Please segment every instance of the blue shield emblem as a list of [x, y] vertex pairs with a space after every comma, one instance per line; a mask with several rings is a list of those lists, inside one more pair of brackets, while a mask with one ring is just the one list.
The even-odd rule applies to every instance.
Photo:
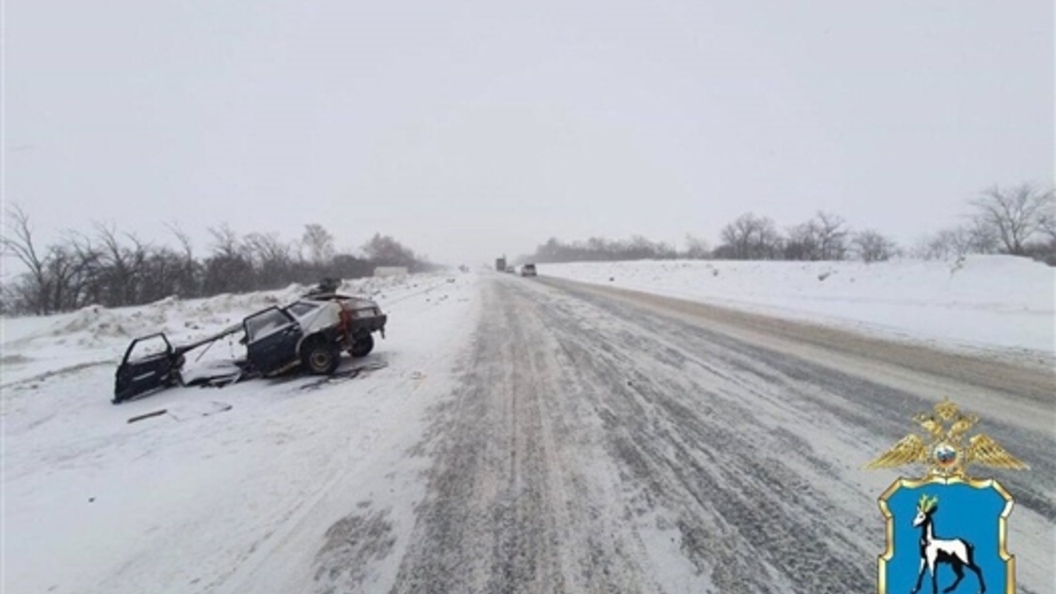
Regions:
[[900, 478], [879, 497], [879, 505], [886, 522], [887, 547], [878, 560], [878, 594], [915, 594], [919, 592], [953, 594], [992, 592], [1015, 594], [1015, 559], [1007, 552], [1007, 520], [1013, 508], [1013, 498], [995, 479], [975, 479], [968, 476], [967, 467], [972, 464], [1001, 468], [1025, 470], [1030, 468], [984, 433], [969, 434], [979, 421], [978, 416], [962, 414], [954, 403], [945, 399], [934, 406], [934, 413], [921, 413], [914, 418], [923, 432], [910, 433], [869, 464], [867, 468], [891, 468], [912, 464], [924, 464], [926, 469], [925, 477], [918, 479]]
[[878, 560], [879, 594], [926, 592], [972, 593], [985, 591], [1015, 594], [1014, 559], [1006, 550], [1006, 521], [1013, 507], [1011, 495], [995, 480], [971, 480], [935, 477], [921, 480], [899, 479], [879, 499], [881, 511], [885, 517], [888, 547]]

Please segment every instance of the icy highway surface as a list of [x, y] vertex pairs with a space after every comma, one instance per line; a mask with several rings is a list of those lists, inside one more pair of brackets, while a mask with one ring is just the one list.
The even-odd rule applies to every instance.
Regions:
[[627, 293], [620, 295], [566, 282], [501, 278], [484, 286], [484, 314], [456, 392], [439, 412], [421, 449], [433, 458], [427, 493], [393, 589], [397, 592], [868, 592], [875, 588], [875, 559], [884, 539], [875, 499], [896, 474], [862, 471], [860, 466], [914, 428], [909, 418], [946, 394], [983, 416], [990, 434], [1033, 465], [1032, 473], [1001, 475], [1019, 501], [1010, 542], [1020, 556], [1021, 592], [1048, 592], [1053, 584], [1054, 448], [1052, 376], [919, 351], [911, 352], [809, 327], [767, 323], [767, 319]]
[[[345, 382], [303, 389], [306, 379], [205, 391], [205, 398], [235, 405], [227, 413], [188, 408], [182, 422], [124, 424], [124, 417], [162, 407], [190, 407], [186, 390], [130, 403], [111, 424], [122, 436], [33, 438], [51, 419], [19, 424], [7, 447], [28, 447], [9, 464], [7, 565], [24, 561], [11, 591], [63, 592], [560, 593], [874, 593], [877, 556], [884, 548], [884, 524], [875, 500], [900, 472], [862, 470], [867, 462], [916, 428], [911, 419], [947, 396], [983, 420], [978, 427], [1033, 467], [1030, 472], [995, 472], [1018, 501], [1010, 520], [1009, 550], [1017, 557], [1019, 593], [1054, 592], [1056, 547], [1056, 411], [1052, 370], [957, 355], [667, 298], [543, 277], [480, 274], [409, 295], [391, 308], [391, 335], [368, 360], [389, 365]], [[80, 385], [105, 392], [112, 369], [80, 372]], [[91, 423], [115, 413], [108, 403], [83, 409]], [[24, 394], [6, 414], [31, 414]]]

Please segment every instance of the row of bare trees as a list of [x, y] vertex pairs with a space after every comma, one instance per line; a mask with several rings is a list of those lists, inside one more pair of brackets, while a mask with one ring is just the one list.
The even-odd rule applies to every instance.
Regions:
[[965, 223], [938, 232], [921, 240], [910, 252], [912, 256], [928, 259], [943, 259], [971, 254], [995, 254], [999, 253], [1032, 257], [1056, 266], [1056, 192], [1052, 189], [1042, 189], [1026, 183], [1008, 188], [991, 187], [969, 202], [971, 212]]
[[627, 240], [612, 240], [594, 237], [584, 242], [565, 243], [553, 237], [538, 247], [533, 255], [520, 258], [519, 261], [544, 262], [553, 263], [562, 262], [636, 260], [645, 259], [673, 259], [683, 256], [671, 245], [661, 242], [653, 242], [641, 236], [634, 236]]
[[890, 237], [874, 229], [852, 229], [841, 216], [821, 211], [805, 222], [781, 230], [771, 218], [750, 213], [743, 214], [720, 229], [720, 244], [711, 250], [705, 240], [689, 235], [684, 250], [638, 236], [626, 241], [612, 241], [600, 238], [568, 243], [552, 238], [521, 260], [541, 262], [602, 261], [673, 258], [704, 259], [826, 261], [854, 259], [870, 262], [882, 261], [901, 255], [927, 259], [942, 259], [973, 254], [1008, 254], [1033, 257], [1056, 266], [1056, 221], [1053, 190], [1024, 184], [1007, 188], [991, 187], [967, 203], [970, 210], [964, 225], [941, 231], [920, 241], [910, 249], [903, 249]]
[[333, 236], [321, 224], [307, 224], [300, 239], [284, 242], [277, 233], [249, 233], [241, 236], [225, 224], [208, 229], [211, 240], [208, 253], [198, 256], [188, 235], [176, 226], [169, 227], [177, 247], [148, 243], [132, 233], [119, 233], [114, 226], [96, 223], [89, 233], [66, 233], [60, 242], [44, 245], [36, 238], [28, 213], [16, 206], [9, 208], [2, 242], [4, 253], [20, 262], [25, 272], [5, 281], [0, 299], [0, 312], [46, 314], [96, 304], [112, 307], [149, 303], [169, 296], [192, 298], [218, 294], [280, 288], [294, 282], [310, 284], [324, 277], [353, 278], [371, 275], [376, 266], [405, 266], [416, 271], [432, 266], [392, 237], [375, 234], [357, 254], [338, 253]]
[[707, 241], [694, 235], [686, 235], [684, 249], [679, 249], [667, 243], [652, 241], [637, 235], [627, 240], [611, 240], [595, 237], [586, 241], [564, 242], [554, 237], [538, 247], [532, 255], [521, 257], [521, 261], [545, 262], [606, 261], [662, 259], [817, 260], [842, 260], [852, 256], [869, 262], [885, 260], [899, 253], [894, 241], [874, 230], [852, 232], [841, 217], [827, 213], [821, 213], [804, 223], [791, 227], [784, 233], [780, 232], [772, 219], [747, 213], [725, 226], [721, 233], [721, 244], [714, 249], [710, 248]]
[[809, 220], [790, 227], [782, 234], [772, 219], [750, 213], [742, 215], [724, 227], [720, 235], [721, 243], [709, 256], [718, 259], [761, 260], [833, 261], [854, 258], [869, 262], [886, 260], [898, 254], [900, 250], [894, 240], [873, 229], [853, 231], [843, 218], [832, 213], [820, 212]]
[[923, 239], [910, 249], [904, 250], [891, 238], [874, 229], [854, 230], [838, 215], [820, 212], [806, 222], [791, 227], [782, 233], [771, 218], [746, 213], [724, 227], [721, 232], [721, 243], [709, 257], [725, 259], [836, 260], [854, 258], [869, 262], [883, 261], [898, 255], [927, 259], [943, 259], [974, 254], [1006, 254], [1032, 257], [1056, 266], [1056, 193], [1050, 188], [1040, 188], [1027, 183], [1005, 188], [994, 185], [967, 202], [969, 212], [963, 225], [940, 231]]

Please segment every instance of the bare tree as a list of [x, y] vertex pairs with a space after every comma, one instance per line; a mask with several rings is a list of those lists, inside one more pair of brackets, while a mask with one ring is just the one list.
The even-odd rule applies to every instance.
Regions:
[[185, 298], [200, 295], [198, 276], [201, 266], [194, 256], [193, 245], [189, 236], [175, 223], [165, 224], [176, 238], [179, 245], [180, 259], [180, 266], [174, 273], [178, 277], [173, 281], [174, 293]]
[[672, 259], [677, 255], [677, 251], [671, 246], [663, 242], [654, 242], [643, 236], [639, 235], [634, 235], [626, 245], [625, 253], [622, 259], [640, 260], [641, 259]]
[[1056, 242], [1056, 213], [1048, 212], [1043, 217], [1041, 221], [1040, 228], [1042, 232], [1050, 242]]
[[0, 315], [8, 315], [17, 312], [17, 291], [13, 284], [5, 278], [0, 284]]
[[885, 261], [896, 255], [898, 251], [897, 246], [894, 241], [875, 230], [864, 230], [856, 233], [852, 239], [852, 243], [859, 258], [865, 262], [870, 262]]
[[819, 236], [820, 232], [814, 219], [788, 229], [785, 242], [783, 248], [784, 258], [790, 260], [821, 260], [820, 240]]
[[816, 223], [819, 253], [821, 260], [842, 260], [846, 257], [847, 245], [846, 241], [849, 232], [842, 217], [834, 214], [819, 211], [814, 219]]
[[145, 260], [137, 266], [136, 275], [138, 290], [135, 303], [148, 303], [179, 294], [179, 286], [180, 274], [183, 263], [181, 254], [171, 248], [164, 246], [157, 248], [152, 248], [148, 251]]
[[915, 257], [926, 259], [942, 259], [959, 258], [967, 255], [978, 254], [993, 254], [999, 252], [1000, 242], [991, 227], [977, 220], [968, 224], [941, 230], [920, 240], [910, 253]]
[[12, 205], [6, 219], [6, 223], [2, 243], [5, 256], [15, 256], [27, 269], [26, 283], [19, 292], [18, 298], [24, 301], [26, 307], [36, 314], [48, 314], [48, 295], [51, 290], [48, 273], [48, 254], [40, 255], [38, 246], [34, 243], [33, 232], [29, 222], [29, 215], [18, 205]]
[[722, 246], [716, 250], [718, 255], [735, 259], [773, 259], [778, 256], [781, 246], [781, 240], [773, 220], [767, 217], [759, 217], [750, 212], [742, 215], [724, 227], [721, 232]]
[[84, 288], [91, 273], [90, 269], [91, 259], [81, 257], [75, 244], [71, 240], [65, 245], [38, 246], [35, 242], [28, 214], [18, 206], [12, 206], [7, 218], [3, 242], [4, 256], [13, 256], [22, 263], [26, 270], [11, 286], [5, 286], [5, 307], [17, 311], [27, 311], [35, 314], [42, 315], [77, 307], [82, 304]]
[[175, 222], [165, 223], [165, 227], [171, 232], [176, 239], [179, 246], [179, 251], [184, 258], [189, 260], [193, 260], [193, 244], [187, 233]]
[[270, 261], [285, 261], [291, 258], [291, 251], [289, 245], [281, 241], [277, 233], [273, 232], [265, 233], [260, 233], [254, 232], [246, 235], [243, 239], [243, 243], [247, 252], [254, 260], [262, 263]]
[[414, 252], [404, 246], [392, 237], [375, 234], [362, 248], [368, 259], [376, 265], [387, 266], [413, 266], [417, 260]]
[[139, 302], [140, 278], [148, 258], [149, 246], [133, 234], [124, 234], [125, 238], [131, 243], [130, 247], [121, 245], [115, 226], [95, 223], [96, 237], [99, 241], [99, 255], [102, 265], [103, 283], [105, 290], [102, 295], [104, 304], [108, 306], [130, 305]]
[[1056, 266], [1056, 201], [1053, 197], [1054, 193], [1050, 190], [1048, 199], [1043, 207], [1043, 211], [1039, 218], [1038, 240], [1033, 241], [1030, 245], [1025, 246], [1029, 255], [1036, 260], [1044, 261], [1051, 266]]
[[926, 260], [945, 260], [963, 255], [960, 251], [961, 243], [958, 238], [958, 229], [952, 228], [938, 231], [934, 234], [922, 238], [911, 251], [911, 256]]
[[289, 271], [292, 266], [293, 260], [291, 246], [280, 239], [276, 232], [268, 233], [251, 233], [245, 236], [243, 240], [244, 251], [257, 269], [258, 276], [262, 281], [262, 288], [268, 288], [279, 286], [290, 276]]
[[102, 296], [106, 290], [104, 274], [106, 267], [101, 249], [95, 244], [90, 236], [67, 230], [64, 234], [63, 244], [59, 247], [51, 246], [57, 259], [71, 260], [69, 275], [63, 280], [66, 303], [60, 306], [61, 309], [77, 308], [94, 303], [104, 303]]
[[47, 311], [52, 312], [70, 309], [77, 306], [74, 287], [78, 271], [77, 258], [67, 246], [57, 246], [53, 245], [48, 247], [47, 270], [49, 292], [45, 297], [45, 307]]
[[241, 255], [241, 243], [237, 234], [227, 223], [223, 223], [217, 227], [211, 227], [207, 229], [213, 240], [211, 247], [214, 256], [221, 256], [229, 258], [237, 257]]
[[211, 294], [249, 290], [253, 288], [255, 277], [252, 261], [244, 255], [244, 247], [235, 232], [226, 224], [207, 229], [213, 238], [212, 255], [205, 261], [202, 288], [204, 293]]
[[975, 220], [981, 224], [991, 228], [999, 240], [1005, 252], [1014, 255], [1022, 255], [1026, 253], [1025, 246], [1031, 237], [1042, 228], [1047, 212], [1051, 210], [1054, 197], [1053, 189], [1041, 190], [1029, 184], [1023, 184], [1003, 189], [996, 185], [984, 191], [981, 196], [970, 202], [975, 209]]
[[997, 254], [1000, 250], [1000, 240], [992, 227], [977, 220], [953, 229], [952, 239], [958, 256], [962, 256], [970, 254]]
[[706, 239], [697, 237], [687, 233], [685, 240], [686, 246], [685, 257], [689, 259], [706, 259], [710, 257], [711, 253], [710, 247]]
[[317, 265], [321, 265], [330, 261], [333, 257], [335, 252], [334, 245], [334, 238], [322, 225], [313, 223], [305, 226], [305, 230], [302, 237], [302, 243], [308, 251], [310, 261]]

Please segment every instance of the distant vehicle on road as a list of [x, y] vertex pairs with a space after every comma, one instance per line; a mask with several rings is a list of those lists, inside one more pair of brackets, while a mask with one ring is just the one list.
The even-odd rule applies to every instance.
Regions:
[[537, 276], [537, 272], [535, 264], [524, 264], [521, 268], [521, 277], [532, 277]]
[[516, 268], [512, 265], [508, 265], [505, 270], [508, 273], [514, 273], [516, 272]]

